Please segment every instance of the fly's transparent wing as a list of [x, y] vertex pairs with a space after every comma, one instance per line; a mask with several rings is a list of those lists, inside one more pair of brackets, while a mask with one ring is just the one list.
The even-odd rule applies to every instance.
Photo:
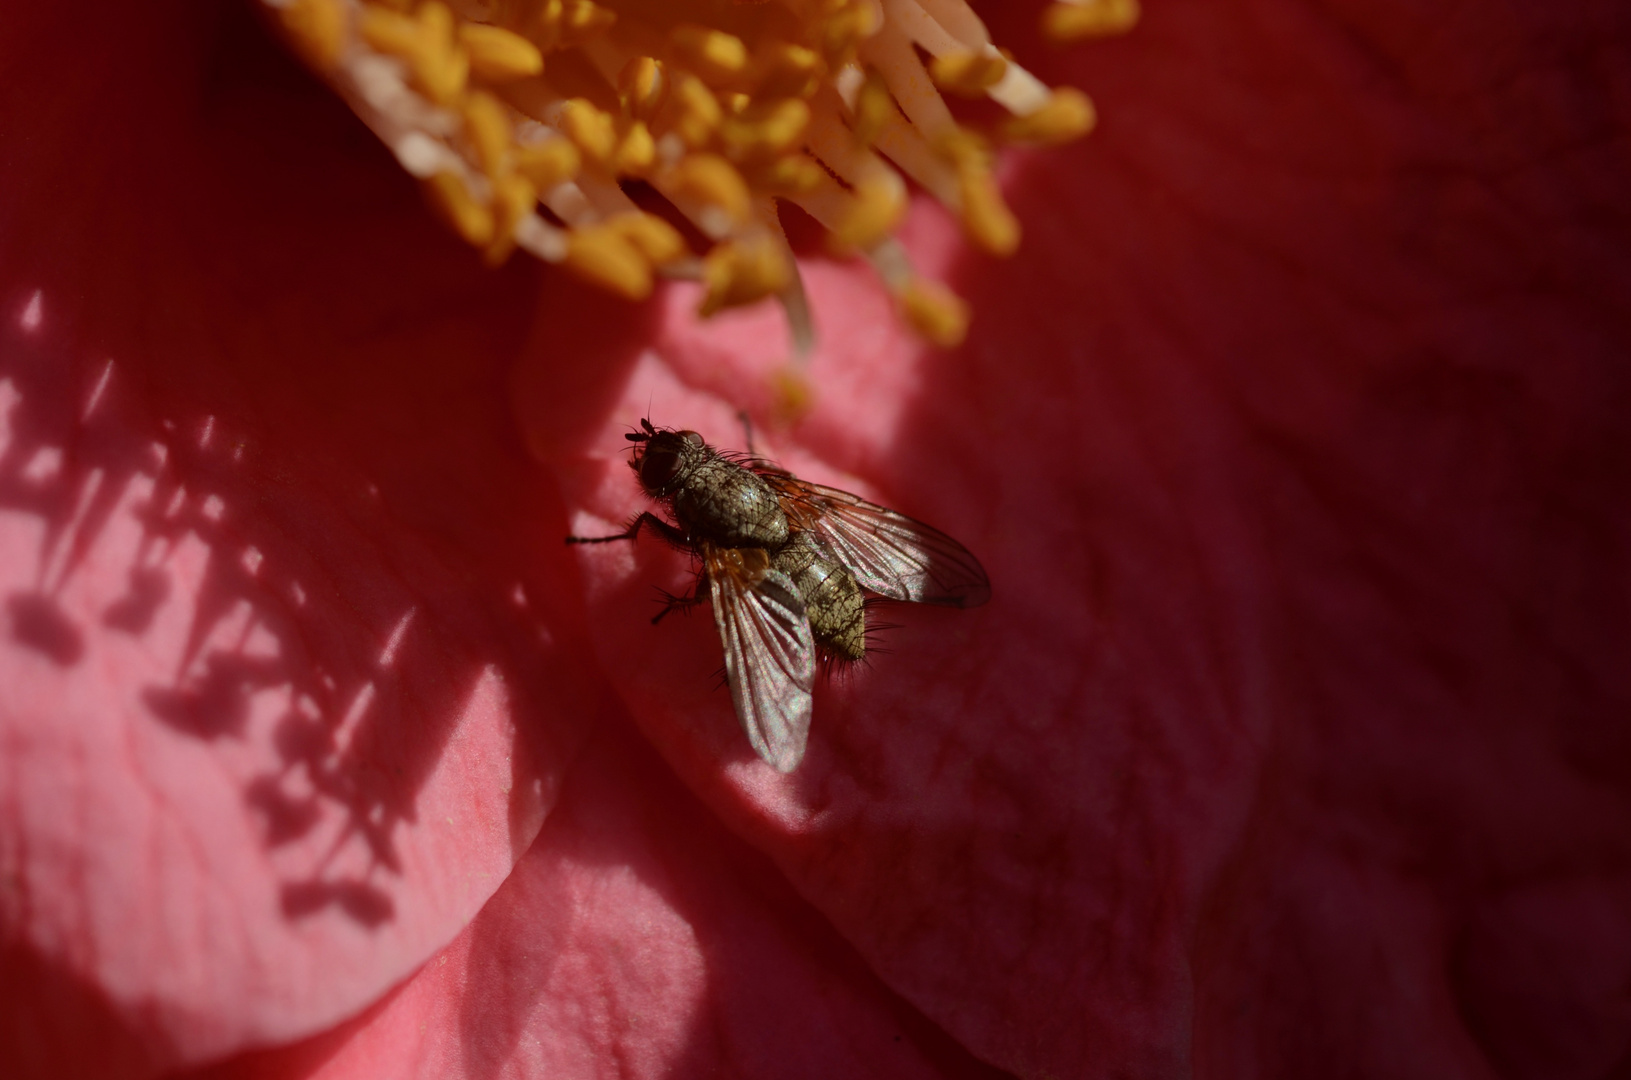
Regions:
[[723, 645], [727, 680], [739, 721], [756, 753], [780, 772], [792, 772], [803, 758], [812, 710], [812, 692], [815, 670], [815, 646], [804, 603], [787, 575], [770, 568], [768, 554], [762, 550], [722, 548], [706, 545], [703, 551], [715, 620]]
[[795, 527], [813, 529], [827, 541], [837, 558], [850, 568], [863, 588], [890, 599], [933, 603], [966, 608], [983, 605], [990, 597], [989, 579], [979, 561], [960, 543], [935, 528], [841, 490], [799, 480], [777, 469], [762, 474], [776, 488]]

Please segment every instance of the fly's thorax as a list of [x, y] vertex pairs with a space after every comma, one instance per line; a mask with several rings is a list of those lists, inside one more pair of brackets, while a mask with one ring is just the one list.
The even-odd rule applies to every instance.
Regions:
[[865, 636], [864, 598], [852, 571], [834, 556], [824, 541], [815, 532], [795, 531], [773, 557], [772, 565], [790, 578], [804, 601], [814, 640], [844, 659], [858, 660], [865, 656]]
[[776, 493], [765, 480], [744, 466], [716, 455], [710, 455], [687, 468], [680, 481], [666, 495], [678, 525], [693, 537], [727, 547], [757, 546], [773, 550], [786, 544], [790, 530]]

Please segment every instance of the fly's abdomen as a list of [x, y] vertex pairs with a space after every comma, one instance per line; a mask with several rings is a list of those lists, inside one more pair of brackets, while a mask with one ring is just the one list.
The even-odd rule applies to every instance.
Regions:
[[833, 556], [823, 541], [815, 533], [796, 531], [773, 558], [773, 565], [791, 579], [804, 601], [814, 640], [844, 659], [859, 660], [866, 654], [864, 598], [853, 573]]

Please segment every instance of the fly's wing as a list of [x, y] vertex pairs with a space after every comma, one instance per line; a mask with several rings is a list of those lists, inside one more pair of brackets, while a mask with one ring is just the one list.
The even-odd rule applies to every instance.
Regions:
[[716, 625], [723, 645], [727, 679], [738, 718], [755, 752], [780, 772], [792, 772], [803, 758], [812, 710], [812, 692], [815, 670], [815, 646], [804, 603], [788, 576], [770, 567], [768, 553], [756, 548], [736, 549], [704, 545], [703, 553]]
[[862, 587], [889, 599], [933, 603], [966, 608], [983, 605], [990, 597], [989, 579], [979, 561], [961, 544], [933, 527], [840, 490], [799, 480], [778, 469], [761, 474], [776, 488], [795, 527], [815, 530], [828, 543], [836, 557], [849, 567]]

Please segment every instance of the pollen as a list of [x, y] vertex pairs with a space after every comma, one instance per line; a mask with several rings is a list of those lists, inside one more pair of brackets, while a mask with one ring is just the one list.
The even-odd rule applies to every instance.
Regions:
[[[970, 309], [950, 289], [917, 273], [897, 236], [913, 185], [948, 209], [974, 249], [1005, 258], [1020, 246], [1021, 223], [1006, 204], [994, 168], [1003, 146], [1055, 146], [1088, 134], [1097, 120], [1091, 99], [1075, 88], [1046, 86], [997, 45], [964, 0], [670, 0], [261, 0], [298, 54], [335, 87], [423, 187], [430, 207], [493, 265], [519, 249], [632, 301], [645, 299], [664, 276], [702, 283], [701, 316], [774, 298], [786, 312], [796, 352], [807, 350], [815, 334], [795, 258], [780, 223], [779, 204], [797, 205], [828, 231], [833, 252], [866, 259], [896, 302], [904, 323], [933, 345], [954, 346], [966, 335]], [[1044, 36], [1066, 42], [1124, 32], [1139, 19], [1138, 0], [1059, 0], [1041, 15]], [[947, 99], [989, 98], [1007, 118], [977, 126], [961, 121]], [[637, 180], [667, 204], [661, 213], [695, 228], [690, 237], [637, 202], [628, 185]]]

